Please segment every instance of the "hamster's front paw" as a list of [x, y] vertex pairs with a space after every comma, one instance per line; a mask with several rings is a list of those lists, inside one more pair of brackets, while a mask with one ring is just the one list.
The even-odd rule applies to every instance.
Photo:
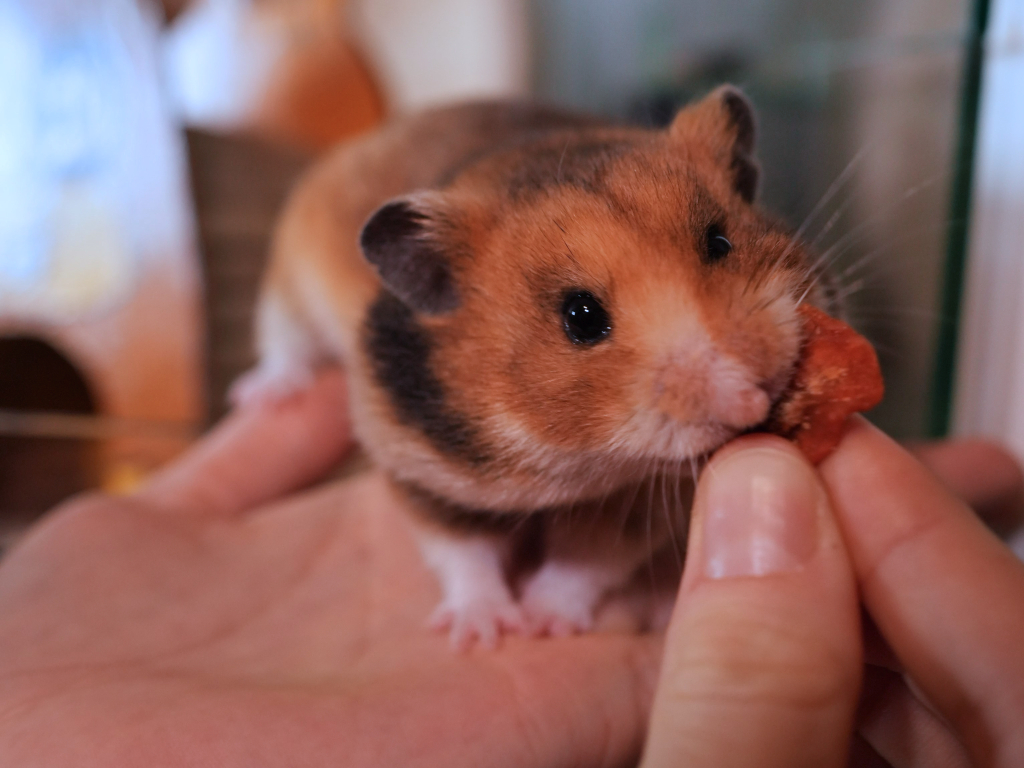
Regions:
[[500, 537], [452, 535], [437, 527], [420, 529], [419, 542], [425, 561], [439, 578], [443, 598], [429, 620], [429, 626], [440, 631], [448, 631], [452, 647], [459, 651], [466, 651], [476, 642], [487, 648], [496, 648], [503, 632], [525, 632], [525, 623], [521, 608], [516, 602], [504, 575], [503, 562], [507, 541]]
[[470, 598], [464, 599], [445, 598], [435, 609], [428, 622], [430, 627], [438, 631], [448, 631], [452, 647], [459, 652], [466, 651], [476, 642], [488, 649], [496, 648], [503, 633], [524, 633], [526, 625], [522, 610], [508, 595], [490, 594], [476, 594]]
[[312, 370], [304, 366], [284, 366], [262, 363], [241, 376], [231, 386], [228, 393], [229, 403], [235, 408], [273, 406], [284, 402], [309, 388], [313, 383], [315, 378]]
[[594, 611], [608, 587], [606, 575], [602, 569], [556, 561], [548, 561], [527, 582], [523, 592], [522, 603], [529, 627], [533, 633], [562, 637], [589, 631], [594, 627]]

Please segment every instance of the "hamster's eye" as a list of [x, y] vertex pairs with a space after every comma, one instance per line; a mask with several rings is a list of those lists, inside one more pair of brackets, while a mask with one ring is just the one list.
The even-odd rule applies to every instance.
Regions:
[[716, 263], [722, 259], [731, 252], [733, 245], [724, 235], [721, 227], [716, 224], [712, 224], [707, 228], [705, 236], [705, 257], [708, 263]]
[[564, 329], [570, 340], [576, 344], [595, 344], [607, 336], [611, 329], [610, 320], [607, 312], [595, 296], [587, 291], [576, 291], [568, 294], [563, 302], [562, 311]]

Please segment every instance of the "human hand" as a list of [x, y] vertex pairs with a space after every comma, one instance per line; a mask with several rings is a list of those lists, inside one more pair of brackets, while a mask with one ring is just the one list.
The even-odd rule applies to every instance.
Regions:
[[330, 374], [304, 400], [278, 411], [235, 415], [132, 499], [85, 498], [54, 512], [0, 565], [0, 763], [15, 765], [249, 765], [448, 764], [453, 765], [628, 764], [642, 738], [660, 648], [657, 638], [612, 635], [542, 641], [510, 639], [499, 653], [453, 657], [443, 638], [424, 632], [421, 623], [437, 597], [432, 580], [422, 567], [395, 503], [378, 475], [368, 475], [285, 500], [272, 501], [316, 478], [338, 460], [349, 444], [342, 379]]
[[[695, 505], [686, 572], [666, 641], [666, 652], [642, 765], [733, 766], [1024, 766], [1024, 568], [975, 516], [905, 451], [861, 419], [854, 421], [836, 452], [814, 473], [790, 444], [763, 435], [738, 441], [715, 456], [702, 478]], [[1019, 493], [1020, 473], [1012, 468], [972, 480], [951, 457], [952, 445], [925, 456], [969, 500], [990, 500], [997, 485], [1008, 499]], [[859, 597], [884, 643], [868, 643], [868, 674], [862, 678]], [[976, 455], [977, 446], [967, 445], [962, 460]]]
[[162, 766], [448, 766], [615, 765], [628, 763], [639, 752], [661, 647], [657, 637], [611, 634], [545, 641], [509, 638], [499, 652], [454, 655], [446, 639], [423, 628], [438, 594], [384, 481], [374, 472], [283, 499], [336, 464], [349, 445], [343, 378], [329, 373], [305, 397], [278, 410], [237, 413], [132, 498], [96, 496], [74, 501], [51, 513], [0, 564], [0, 765], [21, 767]]

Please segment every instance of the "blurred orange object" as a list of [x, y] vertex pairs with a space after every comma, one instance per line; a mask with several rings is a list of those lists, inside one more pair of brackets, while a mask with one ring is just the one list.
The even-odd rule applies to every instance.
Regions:
[[373, 77], [359, 52], [337, 30], [325, 29], [307, 44], [288, 51], [274, 76], [254, 119], [253, 128], [257, 133], [312, 149], [326, 148], [342, 138], [370, 129], [380, 123], [385, 114], [385, 103]]
[[375, 78], [347, 30], [345, 0], [192, 0], [164, 0], [166, 14], [174, 20], [169, 30], [169, 82], [183, 118], [190, 126], [225, 131], [244, 131], [306, 149], [321, 150], [343, 138], [375, 127], [383, 118], [387, 107]]

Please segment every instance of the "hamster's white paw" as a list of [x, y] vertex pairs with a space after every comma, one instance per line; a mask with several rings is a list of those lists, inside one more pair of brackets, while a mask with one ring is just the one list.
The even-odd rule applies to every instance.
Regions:
[[228, 393], [229, 403], [234, 407], [257, 407], [277, 405], [299, 394], [310, 387], [314, 380], [313, 370], [304, 366], [291, 366], [261, 364], [239, 377], [231, 386]]
[[606, 591], [605, 574], [592, 568], [578, 566], [555, 561], [545, 563], [527, 583], [523, 592], [522, 603], [529, 627], [533, 633], [562, 637], [593, 630], [595, 609]]
[[458, 651], [466, 651], [476, 642], [488, 649], [496, 648], [503, 633], [523, 633], [526, 625], [521, 608], [507, 596], [495, 595], [475, 595], [473, 599], [458, 601], [449, 598], [442, 601], [434, 611], [428, 622], [429, 627], [438, 631], [448, 631], [452, 647]]

